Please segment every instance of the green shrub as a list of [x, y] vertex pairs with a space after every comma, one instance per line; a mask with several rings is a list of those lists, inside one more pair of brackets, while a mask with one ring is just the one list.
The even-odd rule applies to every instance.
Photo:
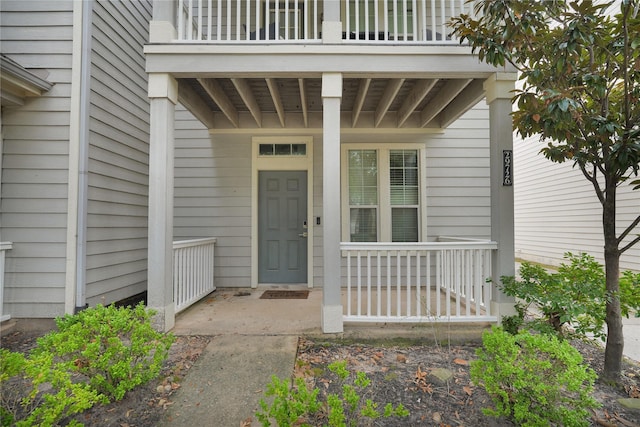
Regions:
[[[134, 309], [98, 306], [83, 311], [75, 315], [68, 315], [55, 320], [59, 329], [39, 338], [36, 347], [28, 356], [0, 349], [0, 414], [3, 426], [52, 426], [99, 403], [107, 403], [114, 399], [120, 400], [127, 391], [156, 377], [159, 373], [173, 339], [171, 335], [160, 334], [151, 327], [150, 318], [153, 313], [140, 304]], [[68, 425], [81, 425], [74, 420]]]
[[341, 384], [340, 393], [331, 393], [327, 395], [326, 405], [322, 405], [318, 400], [319, 388], [309, 390], [303, 378], [297, 378], [294, 386], [289, 390], [288, 381], [281, 380], [273, 375], [271, 383], [267, 386], [266, 397], [273, 397], [272, 405], [268, 405], [263, 398], [260, 402], [261, 412], [256, 413], [256, 417], [264, 427], [272, 426], [271, 421], [275, 421], [279, 427], [300, 426], [310, 426], [306, 422], [313, 416], [325, 416], [328, 422], [328, 426], [337, 427], [356, 426], [361, 419], [373, 420], [382, 417], [388, 418], [393, 416], [402, 417], [408, 416], [409, 412], [400, 404], [395, 407], [391, 403], [386, 404], [382, 411], [378, 408], [378, 404], [369, 399], [362, 398], [366, 388], [370, 385], [370, 379], [362, 372], [357, 372], [354, 378], [347, 369], [345, 361], [338, 361], [329, 365], [329, 370], [337, 376], [337, 380]]
[[495, 328], [490, 332], [484, 332], [483, 337], [483, 347], [477, 350], [478, 359], [471, 362], [470, 373], [473, 382], [485, 388], [495, 405], [494, 409], [486, 408], [482, 411], [488, 415], [496, 417], [508, 417], [518, 425], [527, 427], [556, 425], [575, 426], [589, 426], [589, 408], [598, 407], [597, 403], [591, 396], [596, 375], [594, 371], [582, 364], [582, 355], [566, 341], [562, 341], [551, 335], [539, 334], [535, 335], [525, 331], [514, 336], [499, 328]]
[[69, 315], [56, 319], [58, 330], [39, 339], [36, 353], [51, 353], [71, 371], [84, 375], [93, 389], [105, 396], [109, 401], [122, 399], [126, 392], [157, 377], [173, 340], [173, 336], [159, 333], [152, 328], [150, 320], [152, 312], [140, 304], [133, 308], [118, 308], [113, 305], [106, 307], [101, 305], [82, 311], [75, 315]]
[[[2, 426], [15, 426], [19, 427], [36, 426], [52, 426], [67, 417], [83, 411], [104, 400], [100, 395], [87, 384], [72, 381], [72, 375], [64, 367], [53, 362], [53, 355], [49, 353], [43, 353], [37, 356], [25, 357], [20, 353], [16, 353], [1, 349], [0, 354], [0, 388], [2, 388], [0, 410], [0, 415], [2, 419]], [[72, 423], [68, 425], [77, 425]]]
[[[505, 294], [513, 296], [522, 301], [518, 306], [518, 315], [506, 318], [506, 326], [511, 331], [520, 327], [526, 312], [532, 304], [543, 313], [543, 319], [535, 319], [526, 326], [543, 333], [554, 333], [560, 337], [566, 336], [567, 330], [564, 325], [570, 324], [576, 337], [594, 336], [604, 340], [606, 336], [605, 328], [606, 302], [612, 296], [607, 294], [603, 267], [591, 256], [584, 253], [579, 256], [567, 252], [564, 258], [569, 260], [569, 264], [562, 263], [556, 273], [549, 272], [542, 267], [523, 262], [520, 268], [520, 281], [512, 276], [502, 277], [502, 289]], [[623, 273], [620, 279], [620, 301], [622, 314], [628, 317], [631, 312], [640, 310], [640, 292], [636, 292], [640, 284], [640, 275], [628, 271]]]

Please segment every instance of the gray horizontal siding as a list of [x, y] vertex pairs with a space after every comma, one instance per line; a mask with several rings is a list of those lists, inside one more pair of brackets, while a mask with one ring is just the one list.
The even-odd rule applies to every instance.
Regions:
[[5, 303], [4, 312], [16, 317], [54, 317], [64, 313], [64, 302], [68, 166], [69, 112], [70, 108], [73, 1], [11, 1], [3, 0], [0, 9], [2, 53], [54, 84], [51, 90], [39, 98], [27, 98], [23, 106], [2, 111], [3, 143], [2, 194], [2, 241], [13, 241], [13, 249], [7, 252], [4, 299]]
[[210, 137], [207, 130], [187, 111], [179, 106], [176, 116], [176, 125], [174, 225], [174, 240], [208, 237], [216, 237], [216, 282], [218, 286], [250, 286], [251, 268], [251, 138], [219, 136], [214, 138]]
[[[603, 244], [601, 214], [602, 209], [592, 186], [586, 180], [580, 171], [572, 168], [571, 162], [561, 164], [553, 163], [537, 153], [543, 145], [535, 137], [525, 141], [517, 140], [514, 144], [514, 173], [516, 256], [528, 260], [554, 265], [561, 263], [565, 252], [581, 253], [586, 252], [596, 257], [599, 262], [603, 263]], [[628, 185], [621, 185], [618, 191], [618, 207], [617, 217], [619, 234], [640, 212], [640, 191], [633, 192]], [[628, 269], [640, 271], [640, 245], [637, 245], [621, 256], [621, 269]]]
[[151, 1], [123, 2], [94, 2], [91, 68], [89, 171], [86, 268], [87, 272], [87, 300], [89, 304], [108, 303], [146, 291], [147, 245], [149, 122], [149, 109], [147, 95], [147, 76], [144, 69], [145, 60], [142, 49], [148, 35], [148, 22], [151, 16]]
[[476, 238], [487, 238], [491, 237], [489, 155], [489, 131], [488, 127], [489, 113], [486, 104], [482, 102], [464, 115], [442, 134], [428, 137], [426, 142], [427, 156], [426, 162], [427, 184], [427, 226], [428, 240], [434, 240], [443, 235]]

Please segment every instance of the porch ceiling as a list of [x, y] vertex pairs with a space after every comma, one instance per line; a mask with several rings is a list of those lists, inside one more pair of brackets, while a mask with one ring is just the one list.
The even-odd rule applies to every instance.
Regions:
[[[310, 128], [322, 126], [322, 78], [253, 78], [179, 78], [180, 102], [210, 129], [273, 128], [303, 127]], [[343, 81], [342, 114], [342, 128], [444, 129], [484, 97], [483, 78], [367, 78], [345, 77]]]

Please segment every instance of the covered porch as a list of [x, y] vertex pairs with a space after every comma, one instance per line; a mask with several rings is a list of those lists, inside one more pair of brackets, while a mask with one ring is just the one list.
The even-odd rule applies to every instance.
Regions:
[[[513, 233], [513, 197], [511, 183], [511, 95], [516, 75], [509, 69], [496, 70], [478, 62], [469, 49], [446, 37], [376, 35], [376, 28], [390, 28], [382, 11], [402, 6], [408, 20], [410, 6], [427, 17], [419, 23], [417, 15], [413, 28], [425, 35], [433, 16], [425, 11], [430, 4], [444, 5], [447, 13], [461, 13], [460, 2], [434, 1], [353, 2], [351, 12], [382, 17], [364, 24], [364, 38], [349, 36], [351, 20], [341, 2], [212, 2], [216, 4], [270, 6], [303, 4], [306, 11], [322, 4], [320, 30], [314, 38], [213, 37], [212, 24], [217, 18], [195, 1], [157, 2], [149, 45], [145, 48], [151, 104], [149, 251], [149, 305], [158, 311], [159, 328], [173, 329], [175, 316], [173, 244], [176, 234], [176, 199], [176, 106], [180, 104], [207, 129], [211, 146], [199, 145], [195, 152], [217, 150], [232, 154], [242, 171], [235, 174], [244, 184], [242, 206], [231, 208], [216, 230], [232, 223], [240, 239], [197, 231], [186, 223], [188, 216], [179, 219], [186, 239], [217, 237], [215, 265], [232, 270], [222, 287], [239, 285], [259, 289], [274, 282], [260, 278], [260, 176], [263, 171], [303, 171], [308, 198], [297, 245], [305, 251], [305, 274], [297, 284], [322, 291], [318, 323], [324, 333], [343, 332], [345, 323], [414, 322], [496, 322], [513, 307], [495, 286], [500, 276], [514, 274]], [[488, 106], [488, 120], [473, 124], [488, 131], [479, 136], [461, 129], [446, 137], [455, 142], [456, 132], [472, 142], [470, 150], [481, 153], [480, 168], [470, 153], [461, 161], [449, 161], [453, 166], [440, 178], [429, 181], [426, 164], [439, 161], [428, 153], [427, 142], [436, 140], [484, 98]], [[396, 240], [391, 220], [390, 159], [408, 154], [418, 166], [414, 200], [399, 207], [414, 216], [415, 234], [406, 240]], [[376, 153], [380, 167], [380, 200], [374, 207], [349, 199], [348, 158]], [[429, 225], [429, 191], [458, 200], [438, 212], [457, 212], [458, 220], [440, 228], [454, 231], [451, 239]], [[464, 203], [465, 197], [476, 197], [466, 166], [482, 169], [481, 206]], [[257, 27], [251, 11], [223, 16], [237, 28], [220, 34], [238, 34], [237, 26]], [[448, 195], [447, 177], [465, 177], [469, 191]], [[368, 218], [377, 224], [371, 240], [359, 242], [366, 234], [355, 232]], [[185, 34], [184, 12], [197, 31]], [[380, 216], [362, 215], [355, 221], [353, 216], [367, 209], [378, 211]], [[190, 199], [212, 191], [189, 188]], [[222, 191], [227, 197], [236, 191], [231, 180]], [[433, 150], [449, 150], [444, 141], [433, 143]], [[224, 168], [231, 164], [227, 158], [209, 164]], [[287, 21], [286, 12], [282, 22], [286, 30], [300, 20]], [[242, 278], [233, 282], [230, 276], [241, 270]], [[356, 8], [370, 3], [372, 8], [357, 12]], [[465, 208], [477, 216], [465, 220]], [[463, 145], [448, 154], [464, 153]], [[446, 29], [438, 23], [438, 34]]]

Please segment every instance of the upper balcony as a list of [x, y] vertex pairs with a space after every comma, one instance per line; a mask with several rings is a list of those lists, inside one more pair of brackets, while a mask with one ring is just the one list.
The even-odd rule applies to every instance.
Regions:
[[[474, 3], [464, 0], [174, 0], [177, 36], [173, 42], [215, 44], [251, 44], [255, 43], [274, 44], [379, 44], [402, 45], [443, 45], [460, 44], [447, 24], [451, 17], [463, 14], [474, 14]], [[341, 29], [334, 26], [324, 26], [328, 22], [340, 23]]]

